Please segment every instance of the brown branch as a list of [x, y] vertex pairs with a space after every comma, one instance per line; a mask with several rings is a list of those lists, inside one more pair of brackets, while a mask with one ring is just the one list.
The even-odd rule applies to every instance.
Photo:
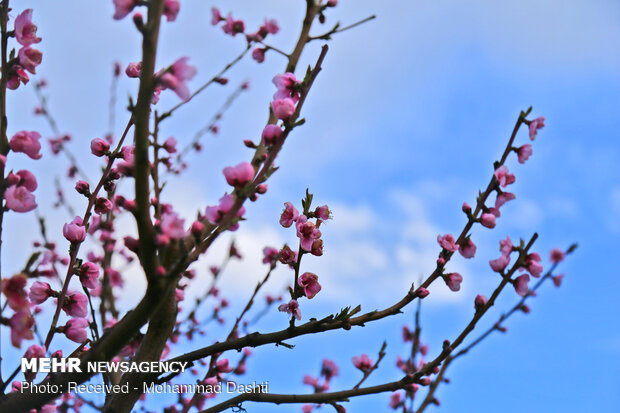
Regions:
[[[48, 348], [55, 333], [57, 324], [64, 298], [66, 295], [73, 272], [73, 268], [81, 245], [80, 243], [71, 244], [69, 252], [70, 258], [63, 286], [57, 304], [50, 328], [47, 335], [44, 347]], [[84, 215], [82, 219], [83, 226], [87, 228], [97, 196], [103, 185], [112, 167], [116, 157], [132, 124], [132, 119], [130, 119], [122, 136], [116, 148], [109, 157], [107, 165], [97, 185], [90, 195], [87, 207]]]
[[140, 83], [137, 102], [133, 114], [135, 127], [134, 138], [135, 149], [134, 154], [134, 169], [136, 210], [135, 214], [139, 237], [139, 251], [138, 255], [145, 274], [149, 282], [156, 276], [157, 260], [156, 251], [155, 232], [150, 213], [150, 198], [149, 181], [150, 167], [148, 150], [149, 146], [149, 121], [152, 97], [156, 82], [154, 74], [159, 31], [164, 4], [164, 0], [154, 0], [149, 2], [148, 13], [148, 20], [143, 30], [142, 55], [142, 63], [140, 77]]
[[170, 116], [178, 109], [190, 101], [209, 86], [214, 83], [218, 80], [231, 68], [236, 64], [243, 59], [243, 58], [251, 48], [251, 43], [248, 43], [245, 49], [234, 59], [230, 62], [217, 74], [191, 94], [187, 101], [183, 101], [177, 104], [173, 107], [161, 115], [160, 120], [164, 120], [166, 118]]
[[[507, 312], [502, 314], [494, 325], [488, 329], [469, 344], [458, 352], [448, 357], [444, 363], [438, 375], [431, 385], [427, 394], [421, 405], [417, 409], [416, 413], [422, 413], [428, 405], [434, 402], [435, 398], [434, 395], [439, 385], [443, 380], [444, 375], [447, 368], [452, 361], [468, 353], [474, 347], [495, 331], [498, 331], [498, 327], [512, 315], [522, 309], [527, 299], [534, 296], [533, 292], [537, 291], [542, 285], [546, 281], [551, 278], [553, 273], [557, 267], [559, 263], [554, 263], [550, 269], [546, 272], [521, 300]], [[572, 244], [565, 252], [566, 256], [570, 254], [577, 248], [577, 244]]]

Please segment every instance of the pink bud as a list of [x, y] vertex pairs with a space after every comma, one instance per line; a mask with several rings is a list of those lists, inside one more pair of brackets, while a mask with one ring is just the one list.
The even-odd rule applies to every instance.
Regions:
[[202, 233], [204, 229], [204, 225], [200, 222], [198, 221], [194, 221], [191, 227], [191, 231], [193, 235], [198, 236], [200, 236]]
[[268, 124], [264, 129], [262, 133], [262, 140], [265, 145], [275, 145], [278, 141], [282, 134], [282, 130], [280, 126], [272, 124]]
[[76, 184], [75, 188], [77, 192], [83, 195], [88, 196], [90, 195], [90, 191], [89, 184], [86, 182], [81, 180], [76, 183]]
[[64, 333], [69, 340], [79, 343], [83, 343], [87, 337], [86, 327], [87, 328], [89, 323], [86, 319], [82, 318], [73, 318], [67, 322], [64, 329]]
[[460, 285], [463, 281], [463, 277], [458, 273], [454, 272], [454, 273], [445, 274], [443, 278], [446, 284], [450, 290], [456, 292], [460, 290]]
[[99, 157], [106, 155], [109, 152], [110, 146], [108, 142], [100, 138], [96, 138], [91, 141], [91, 153], [96, 156]]
[[484, 213], [481, 215], [480, 222], [482, 226], [489, 228], [494, 228], [496, 225], [496, 218], [494, 214], [490, 213]]
[[561, 262], [565, 257], [565, 253], [559, 248], [555, 248], [550, 251], [550, 261], [553, 263], [557, 263]]
[[293, 99], [289, 98], [282, 99], [277, 99], [272, 102], [272, 108], [274, 113], [278, 119], [284, 120], [288, 120], [295, 112], [295, 103]]
[[428, 296], [431, 293], [425, 288], [421, 287], [416, 291], [416, 295], [420, 298], [422, 299]]
[[474, 302], [476, 311], [480, 310], [485, 306], [487, 305], [488, 300], [485, 296], [478, 294], [475, 298]]
[[373, 360], [369, 358], [367, 354], [362, 354], [361, 356], [357, 356], [352, 358], [353, 363], [355, 367], [364, 372], [367, 372], [371, 370], [374, 364]]
[[467, 214], [470, 214], [472, 210], [471, 206], [466, 202], [464, 202], [462, 206], [462, 211]]
[[171, 154], [177, 152], [177, 142], [175, 138], [174, 137], [170, 137], [164, 142], [163, 147], [167, 152]]
[[563, 279], [564, 277], [564, 275], [558, 275], [552, 277], [553, 283], [555, 287], [560, 287]]
[[82, 218], [76, 217], [72, 222], [64, 224], [63, 229], [63, 234], [66, 239], [72, 243], [78, 243], [83, 241], [86, 237], [86, 230], [82, 223]]
[[80, 280], [84, 286], [90, 289], [98, 288], [99, 284], [98, 279], [100, 273], [99, 267], [95, 264], [91, 262], [84, 262], [80, 268], [79, 272], [79, 276]]
[[233, 167], [228, 167], [224, 168], [223, 173], [229, 185], [236, 187], [241, 187], [250, 182], [254, 177], [255, 172], [253, 167], [247, 162], [243, 162]]
[[252, 58], [259, 63], [260, 63], [264, 62], [265, 58], [265, 53], [266, 49], [264, 48], [258, 47], [252, 50]]
[[111, 211], [113, 206], [112, 202], [109, 199], [101, 197], [97, 197], [94, 207], [95, 212], [100, 215], [105, 214]]

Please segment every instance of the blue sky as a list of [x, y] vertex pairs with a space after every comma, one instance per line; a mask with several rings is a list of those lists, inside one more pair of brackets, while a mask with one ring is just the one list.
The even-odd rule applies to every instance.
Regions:
[[[264, 269], [255, 270], [263, 245], [295, 241], [293, 233], [276, 226], [282, 202], [299, 200], [308, 185], [318, 202], [331, 205], [335, 219], [324, 227], [325, 256], [306, 260], [303, 270], [317, 272], [325, 289], [311, 302], [302, 303], [303, 317], [321, 317], [347, 305], [361, 304], [364, 309], [380, 308], [401, 297], [409, 284], [431, 269], [438, 250], [434, 240], [438, 233], [457, 233], [465, 222], [459, 206], [465, 201], [473, 203], [478, 190], [486, 184], [520, 110], [532, 105], [534, 116], [547, 116], [547, 125], [534, 143], [534, 154], [525, 165], [508, 162], [518, 179], [512, 188], [518, 199], [505, 206], [495, 230], [474, 229], [473, 238], [479, 247], [476, 260], [455, 259], [450, 268], [464, 274], [463, 292], [454, 295], [438, 285], [423, 307], [423, 337], [435, 355], [444, 339], [454, 337], [471, 316], [475, 294], [490, 295], [496, 279], [486, 263], [497, 256], [497, 242], [508, 234], [514, 239], [541, 234], [535, 247], [546, 259], [549, 248], [579, 242], [580, 248], [559, 269], [567, 275], [560, 290], [547, 285], [531, 304], [531, 315], [516, 315], [508, 324], [509, 334], [492, 337], [450, 369], [451, 384], [440, 389], [441, 411], [542, 412], [616, 411], [620, 405], [618, 393], [620, 336], [617, 319], [620, 283], [617, 247], [620, 236], [619, 118], [616, 107], [620, 98], [620, 5], [613, 1], [558, 0], [507, 2], [390, 1], [342, 0], [318, 34], [339, 19], [344, 25], [376, 13], [377, 20], [335, 37], [322, 71], [303, 111], [308, 123], [294, 132], [278, 159], [281, 169], [272, 177], [268, 193], [248, 208], [247, 221], [236, 235], [248, 262], [231, 265], [222, 283], [223, 292], [232, 299], [246, 296]], [[107, 107], [112, 62], [139, 61], [139, 42], [130, 20], [112, 21], [112, 1], [23, 1], [18, 8], [34, 7], [44, 59], [34, 79], [48, 78], [51, 109], [61, 128], [74, 136], [73, 148], [92, 177], [98, 169], [88, 154], [88, 141], [107, 132]], [[260, 134], [273, 88], [270, 78], [285, 66], [279, 55], [269, 54], [262, 66], [247, 58], [230, 72], [230, 86], [210, 89], [168, 121], [161, 133], [187, 143], [207, 122], [235, 85], [246, 79], [252, 84], [220, 122], [220, 135], [206, 137], [204, 153], [188, 158], [195, 162], [181, 179], [171, 180], [164, 198], [182, 201], [178, 208], [188, 218], [228, 190], [220, 170], [251, 156], [240, 141]], [[393, 360], [407, 351], [400, 341], [400, 327], [412, 319], [411, 312], [360, 330], [295, 339], [296, 349], [260, 348], [250, 360], [248, 380], [269, 379], [271, 392], [304, 392], [303, 374], [317, 374], [323, 356], [336, 360], [342, 369], [332, 388], [344, 389], [358, 380], [349, 358], [364, 352], [375, 358], [384, 336], [388, 339], [388, 354], [381, 370], [367, 383], [400, 378]], [[283, 30], [270, 41], [286, 51], [292, 47], [303, 14], [302, 1], [249, 1], [184, 2], [177, 23], [163, 25], [158, 66], [162, 67], [185, 55], [199, 70], [189, 89], [195, 89], [245, 47], [242, 38], [230, 38], [208, 24], [212, 4], [245, 20], [251, 31], [266, 17], [277, 18]], [[36, 163], [15, 155], [9, 167], [32, 167], [40, 181], [37, 198], [57, 233], [67, 217], [64, 211], [51, 211], [54, 175], [63, 176], [64, 161], [48, 152]], [[36, 228], [34, 215], [9, 216], [3, 249], [5, 271], [20, 269], [33, 232], [21, 228]], [[32, 116], [35, 99], [31, 85], [9, 94], [9, 134], [24, 128], [51, 135], [43, 119]], [[126, 97], [136, 93], [137, 81], [123, 78], [120, 83], [116, 133], [124, 126]], [[388, 394], [351, 401], [349, 411], [387, 411]], [[506, 291], [483, 328], [518, 299], [512, 291]], [[250, 406], [250, 412], [298, 412], [299, 406]], [[262, 330], [282, 329], [286, 322], [278, 313], [264, 319]], [[226, 243], [222, 240], [198, 268], [218, 262]], [[317, 59], [318, 43], [304, 52], [300, 69]], [[280, 270], [269, 291], [279, 291], [291, 274]], [[165, 91], [158, 108], [167, 109], [179, 100]], [[125, 274], [127, 284], [140, 288], [139, 272]], [[80, 211], [80, 197], [69, 192], [68, 197]], [[136, 294], [126, 294], [122, 302], [129, 308]], [[528, 135], [522, 130], [517, 141], [525, 144]], [[215, 341], [219, 332], [215, 328], [206, 338]]]

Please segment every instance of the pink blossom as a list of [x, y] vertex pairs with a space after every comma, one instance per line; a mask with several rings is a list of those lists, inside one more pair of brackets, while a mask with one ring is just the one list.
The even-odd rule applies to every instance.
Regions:
[[487, 305], [488, 300], [485, 296], [478, 294], [475, 298], [474, 302], [474, 306], [477, 311], [481, 309], [485, 306]]
[[177, 140], [173, 137], [171, 137], [166, 140], [162, 146], [165, 151], [171, 154], [178, 152], [177, 151]]
[[560, 287], [563, 279], [564, 277], [564, 275], [558, 275], [552, 277], [553, 283], [555, 287]]
[[18, 55], [20, 65], [26, 70], [33, 74], [37, 73], [36, 72], [36, 68], [42, 61], [42, 54], [39, 50], [31, 48], [30, 46], [24, 46], [19, 50]]
[[295, 319], [300, 320], [301, 320], [301, 311], [299, 307], [298, 301], [293, 299], [286, 303], [279, 305], [278, 309], [280, 312], [284, 312], [293, 315]]
[[402, 337], [404, 342], [413, 342], [414, 338], [415, 338], [415, 334], [405, 325], [402, 329]]
[[402, 399], [401, 393], [397, 392], [395, 392], [390, 396], [390, 400], [389, 407], [395, 410], [399, 409], [402, 404], [402, 402], [401, 397]]
[[164, 5], [163, 15], [165, 16], [168, 22], [170, 22], [175, 21], [178, 14], [180, 10], [180, 4], [179, 0], [165, 0]]
[[284, 202], [285, 208], [282, 213], [279, 221], [282, 226], [286, 228], [290, 227], [297, 219], [299, 217], [299, 213], [292, 203], [288, 202]]
[[[34, 358], [44, 358], [46, 354], [45, 348], [35, 344], [29, 347], [26, 351], [23, 357], [26, 359], [30, 360]], [[27, 381], [31, 381], [36, 377], [36, 372], [24, 372]]]
[[21, 170], [16, 173], [9, 173], [6, 179], [6, 183], [10, 186], [15, 185], [19, 187], [24, 187], [30, 192], [34, 192], [38, 186], [36, 178], [30, 171], [26, 170]]
[[162, 214], [160, 226], [161, 232], [165, 235], [172, 239], [181, 239], [187, 236], [187, 232], [184, 228], [184, 219], [179, 218], [179, 216], [174, 212]]
[[[227, 34], [234, 36], [239, 33], [243, 33], [245, 30], [245, 23], [241, 20], [234, 20], [230, 12], [227, 16], [225, 23], [222, 27], [223, 31]], [[215, 18], [213, 15], [212, 23]]]
[[476, 252], [477, 248], [475, 244], [473, 242], [470, 237], [467, 237], [460, 246], [459, 251], [461, 255], [465, 258], [473, 258]]
[[[233, 207], [235, 202], [235, 198], [230, 194], [226, 194], [220, 198], [218, 206], [210, 206], [206, 208], [205, 215], [207, 219], [211, 224], [215, 225], [219, 225], [222, 219]], [[243, 216], [245, 212], [245, 207], [242, 206], [234, 217], [238, 218]], [[235, 231], [239, 226], [237, 222], [229, 228], [231, 231]]]
[[319, 385], [319, 379], [306, 374], [303, 378], [303, 384], [306, 384], [314, 387], [318, 387]]
[[279, 250], [276, 249], [271, 247], [265, 247], [263, 250], [263, 257], [264, 257], [262, 262], [266, 264], [273, 264], [277, 261], [279, 253]]
[[519, 163], [524, 164], [529, 158], [532, 154], [533, 153], [532, 146], [531, 144], [525, 144], [517, 149], [518, 161]]
[[363, 354], [360, 356], [356, 356], [352, 358], [352, 361], [355, 367], [364, 372], [368, 372], [372, 368], [374, 364], [373, 360], [369, 358], [367, 354]]
[[22, 340], [30, 340], [34, 338], [32, 330], [34, 323], [34, 319], [28, 310], [24, 309], [16, 312], [9, 320], [9, 325], [11, 329], [11, 342], [14, 347], [19, 348], [21, 347]]
[[37, 27], [32, 21], [32, 15], [33, 9], [25, 9], [15, 20], [15, 29], [14, 27], [16, 41], [23, 46], [29, 46], [32, 44], [41, 42], [41, 38], [36, 37]]
[[112, 17], [116, 20], [120, 20], [127, 16], [133, 9], [135, 7], [139, 4], [139, 0], [112, 0], [115, 8], [115, 13]]
[[97, 198], [94, 205], [94, 209], [97, 214], [105, 214], [111, 211], [113, 207], [113, 206], [112, 202], [108, 199], [103, 197], [97, 197]]
[[293, 99], [289, 98], [282, 99], [277, 99], [272, 102], [272, 108], [274, 113], [278, 119], [284, 120], [288, 120], [295, 112], [295, 103]]
[[312, 413], [313, 409], [314, 411], [314, 406], [310, 404], [306, 404], [302, 406], [302, 413]]
[[506, 254], [503, 254], [498, 258], [489, 262], [491, 267], [493, 271], [498, 272], [500, 272], [504, 270], [508, 265], [510, 261], [510, 256]]
[[451, 234], [448, 234], [444, 235], [438, 235], [437, 237], [437, 241], [438, 243], [442, 248], [452, 252], [456, 251], [459, 247], [455, 242], [454, 236]]
[[291, 250], [291, 249], [288, 245], [284, 245], [284, 247], [280, 250], [279, 255], [279, 261], [284, 264], [287, 264], [292, 265], [296, 263], [298, 257], [298, 253]]
[[75, 217], [75, 219], [69, 223], [64, 224], [63, 229], [63, 234], [65, 238], [69, 241], [73, 243], [78, 243], [83, 241], [86, 237], [86, 230], [84, 226], [80, 217]]
[[185, 82], [192, 79], [195, 75], [197, 71], [196, 68], [187, 64], [189, 57], [182, 57], [173, 63], [169, 70], [159, 76], [161, 85], [172, 90], [184, 101], [189, 100], [191, 96], [188, 88]]
[[84, 262], [80, 268], [79, 272], [79, 276], [80, 280], [84, 286], [90, 289], [98, 288], [99, 284], [98, 279], [100, 273], [99, 267], [95, 264], [91, 262]]
[[237, 188], [242, 187], [251, 181], [254, 177], [255, 171], [251, 164], [247, 162], [242, 162], [237, 165], [233, 167], [227, 167], [223, 169], [223, 173], [225, 177], [228, 184]]
[[528, 291], [528, 283], [530, 279], [529, 275], [527, 274], [523, 274], [516, 278], [513, 285], [517, 294], [522, 297], [525, 297]]
[[517, 197], [512, 193], [508, 192], [504, 192], [502, 193], [497, 195], [496, 201], [495, 204], [495, 208], [498, 209], [505, 204], [505, 203], [515, 199]]
[[290, 98], [296, 103], [299, 99], [299, 94], [298, 81], [293, 73], [287, 72], [288, 73], [280, 74], [276, 75], [272, 80], [273, 84], [276, 86], [277, 90], [273, 96], [274, 100]]
[[327, 359], [324, 359], [322, 363], [321, 370], [321, 375], [324, 376], [326, 381], [330, 381], [333, 377], [338, 376], [339, 373], [339, 369], [336, 363], [331, 360]]
[[112, 287], [117, 287], [115, 286], [122, 287], [123, 285], [123, 280], [119, 271], [113, 269], [113, 268], [108, 267], [104, 269], [104, 273], [108, 278], [109, 282]]
[[265, 56], [266, 48], [256, 47], [252, 52], [252, 57], [255, 61], [259, 63], [263, 63], [265, 59]]
[[53, 291], [48, 283], [45, 282], [35, 281], [30, 289], [29, 296], [31, 303], [37, 305], [41, 304], [44, 302], [52, 295]]
[[446, 284], [450, 290], [456, 292], [460, 290], [460, 286], [463, 280], [463, 277], [458, 273], [454, 272], [454, 273], [445, 274], [443, 278]]
[[321, 231], [316, 228], [315, 224], [307, 220], [307, 219], [304, 215], [300, 215], [296, 221], [297, 237], [300, 238], [300, 245], [303, 250], [310, 252], [312, 249], [312, 245], [315, 240], [321, 237]]
[[327, 7], [336, 7], [338, 3], [338, 0], [328, 0], [326, 4]]
[[530, 274], [534, 277], [539, 277], [543, 271], [543, 267], [540, 263], [542, 260], [538, 253], [531, 253], [526, 257], [524, 266]]
[[555, 248], [550, 251], [550, 261], [553, 263], [557, 263], [561, 262], [565, 257], [565, 253], [559, 248]]
[[481, 215], [480, 222], [482, 226], [489, 228], [494, 228], [496, 225], [496, 216], [492, 213], [484, 213]]
[[331, 219], [331, 212], [328, 207], [327, 205], [323, 205], [316, 208], [314, 212], [314, 215], [324, 221]]
[[500, 252], [502, 252], [502, 255], [507, 255], [511, 253], [513, 249], [513, 244], [509, 236], [507, 236], [505, 240], [500, 240]]
[[303, 288], [305, 296], [309, 299], [312, 299], [322, 288], [318, 281], [318, 276], [313, 273], [306, 272], [300, 276], [298, 280], [298, 285]]
[[535, 140], [535, 139], [537, 135], [537, 131], [545, 126], [545, 117], [542, 117], [542, 116], [537, 118], [530, 122], [529, 129], [529, 137], [532, 141]]
[[495, 170], [494, 175], [498, 181], [501, 187], [505, 187], [515, 182], [515, 176], [511, 173], [509, 171], [507, 167], [508, 166], [503, 165], [501, 166]]
[[7, 88], [11, 90], [15, 90], [23, 83], [25, 86], [29, 81], [29, 77], [25, 69], [21, 66], [17, 64], [14, 64], [9, 67], [7, 79]]
[[85, 317], [88, 312], [88, 301], [87, 297], [83, 294], [79, 293], [69, 293], [65, 298], [62, 307], [63, 310], [67, 315], [77, 317]]
[[216, 25], [223, 19], [220, 12], [216, 7], [212, 7], [211, 10], [212, 15], [211, 24], [215, 26]]
[[41, 149], [41, 145], [39, 141], [41, 136], [38, 132], [34, 131], [20, 131], [13, 135], [10, 140], [10, 145], [12, 150], [16, 152], [20, 152], [24, 153], [32, 159], [40, 159], [42, 155], [39, 153]]
[[313, 241], [311, 249], [311, 254], [317, 256], [322, 256], [323, 254], [323, 242], [321, 239], [317, 239]]
[[87, 333], [86, 329], [89, 324], [87, 320], [83, 318], [73, 318], [67, 322], [64, 328], [64, 333], [69, 340], [79, 343], [83, 343], [87, 338]]
[[271, 34], [277, 34], [279, 30], [279, 27], [276, 20], [274, 19], [266, 19], [265, 18], [264, 23], [261, 27], [263, 29], [267, 32]]
[[2, 284], [2, 293], [6, 296], [8, 304], [13, 310], [18, 311], [22, 309], [27, 309], [29, 305], [25, 289], [27, 281], [25, 274], [18, 273], [7, 280], [4, 280]]
[[6, 189], [4, 196], [6, 201], [5, 206], [9, 209], [15, 212], [23, 213], [28, 212], [38, 207], [35, 201], [35, 197], [26, 187], [13, 185]]
[[140, 76], [141, 70], [141, 62], [130, 62], [125, 70], [126, 75], [131, 78], [137, 78]]

